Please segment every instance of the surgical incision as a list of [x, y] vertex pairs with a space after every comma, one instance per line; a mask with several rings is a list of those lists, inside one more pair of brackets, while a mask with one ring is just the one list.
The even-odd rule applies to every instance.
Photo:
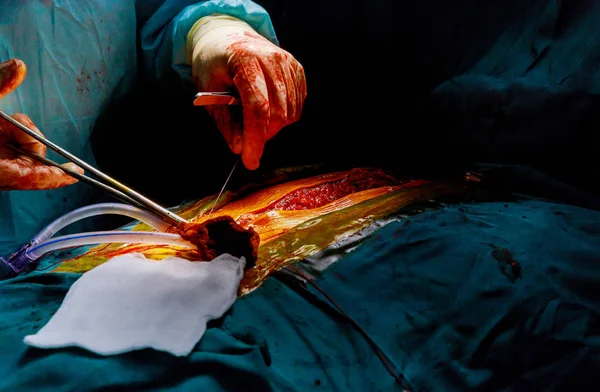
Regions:
[[[256, 260], [258, 247], [261, 240], [259, 234], [262, 233], [265, 241], [275, 238], [285, 232], [285, 226], [289, 226], [290, 219], [280, 216], [276, 217], [268, 213], [277, 211], [282, 212], [287, 211], [286, 215], [295, 211], [312, 210], [312, 214], [319, 214], [323, 207], [352, 194], [376, 188], [390, 187], [399, 183], [395, 178], [379, 170], [356, 169], [341, 176], [333, 177], [327, 181], [307, 186], [295, 188], [272, 200], [268, 204], [253, 211], [247, 212], [253, 204], [245, 204], [244, 212], [238, 214], [225, 208], [216, 212], [217, 217], [209, 216], [207, 220], [201, 219], [187, 225], [178, 232], [182, 237], [197, 246], [197, 250], [188, 256], [200, 260], [211, 260], [223, 253], [228, 253], [238, 257], [245, 256], [247, 268], [253, 266]], [[267, 191], [264, 196], [268, 198], [269, 194]], [[311, 217], [305, 216], [305, 220]], [[271, 232], [267, 236], [266, 231]]]
[[343, 172], [332, 173], [298, 182], [292, 182], [269, 188], [242, 200], [236, 201], [215, 212], [220, 215], [231, 215], [242, 227], [252, 227], [259, 233], [262, 243], [273, 240], [291, 228], [305, 221], [361, 202], [390, 192], [402, 183], [393, 177], [380, 170], [366, 169], [361, 168]]
[[[198, 246], [198, 252], [175, 247], [141, 244], [117, 244], [96, 247], [60, 265], [56, 271], [71, 272], [84, 272], [120, 254], [139, 252], [150, 258], [159, 260], [173, 255], [193, 260], [208, 260], [222, 253], [233, 253], [246, 258], [247, 266], [240, 288], [242, 294], [252, 291], [271, 273], [290, 263], [308, 257], [338, 241], [357, 233], [377, 219], [384, 218], [410, 204], [434, 199], [460, 191], [461, 187], [439, 182], [418, 179], [406, 180], [397, 179], [378, 169], [357, 168], [352, 170], [334, 172], [288, 181], [282, 179], [275, 184], [248, 192], [244, 189], [238, 193], [232, 192], [225, 203], [213, 210], [216, 194], [199, 200], [181, 207], [176, 211], [193, 222], [179, 233], [186, 239]], [[140, 223], [133, 230], [151, 230]]]
[[262, 211], [257, 211], [254, 213], [263, 212], [267, 212], [267, 210], [304, 210], [317, 208], [332, 202], [353, 193], [379, 187], [397, 185], [398, 181], [394, 178], [381, 171], [374, 171], [358, 170], [337, 181], [320, 184], [312, 187], [298, 189], [286, 195]]

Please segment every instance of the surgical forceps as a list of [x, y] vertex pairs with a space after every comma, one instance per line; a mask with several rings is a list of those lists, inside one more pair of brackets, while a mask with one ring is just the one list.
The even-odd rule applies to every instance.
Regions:
[[57, 167], [72, 176], [94, 186], [98, 187], [124, 202], [146, 210], [166, 222], [176, 227], [180, 227], [188, 222], [188, 221], [158, 204], [127, 186], [109, 176], [32, 130], [14, 119], [0, 109], [0, 116], [8, 121], [22, 131], [54, 151], [85, 170], [93, 174], [100, 179], [104, 180], [107, 184], [66, 168], [55, 162], [39, 155], [13, 146], [7, 146], [17, 152], [45, 164]]
[[[58, 167], [70, 176], [106, 191], [113, 196], [126, 203], [148, 211], [168, 223], [176, 227], [180, 227], [189, 222], [183, 218], [163, 207], [127, 186], [107, 175], [24, 125], [17, 121], [0, 109], [0, 116], [8, 121], [22, 131], [88, 172], [105, 181], [107, 184], [64, 167], [49, 159], [28, 151], [12, 146], [7, 146], [12, 150], [47, 165]], [[240, 100], [228, 92], [199, 92], [194, 97], [193, 105], [197, 106], [218, 105], [235, 105], [240, 104]]]

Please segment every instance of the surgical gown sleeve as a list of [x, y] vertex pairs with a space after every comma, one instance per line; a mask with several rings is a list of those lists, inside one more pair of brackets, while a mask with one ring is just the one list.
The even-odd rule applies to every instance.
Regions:
[[250, 25], [260, 34], [274, 43], [279, 44], [270, 18], [266, 10], [252, 1], [246, 0], [213, 0], [205, 1], [175, 0], [166, 0], [142, 27], [140, 32], [141, 48], [145, 70], [150, 77], [159, 78], [165, 74], [174, 71], [181, 76], [183, 80], [191, 82], [191, 64], [187, 57], [186, 46], [186, 40], [188, 32], [196, 21], [205, 16], [216, 13], [227, 14], [245, 21]]

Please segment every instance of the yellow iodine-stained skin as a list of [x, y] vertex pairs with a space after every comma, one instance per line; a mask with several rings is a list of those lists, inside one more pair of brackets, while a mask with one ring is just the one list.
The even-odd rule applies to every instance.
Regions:
[[[252, 227], [260, 236], [257, 264], [246, 271], [240, 289], [240, 295], [247, 294], [259, 286], [269, 274], [288, 264], [310, 256], [331, 245], [360, 231], [377, 220], [397, 212], [403, 207], [458, 192], [460, 187], [430, 181], [418, 180], [401, 182], [380, 170], [359, 168], [346, 171], [335, 172], [282, 183], [258, 190], [237, 199], [235, 193], [227, 192], [221, 196], [220, 204], [212, 214], [208, 215], [214, 201], [214, 196], [189, 204], [177, 210], [180, 215], [199, 223], [218, 216], [229, 215], [244, 227]], [[54, 272], [84, 272], [118, 255], [135, 252], [144, 254], [147, 258], [160, 259], [170, 256], [176, 256], [192, 259], [184, 249], [175, 247], [137, 244], [110, 244], [97, 246], [78, 256], [62, 262]], [[138, 224], [131, 229], [151, 231], [146, 225]]]

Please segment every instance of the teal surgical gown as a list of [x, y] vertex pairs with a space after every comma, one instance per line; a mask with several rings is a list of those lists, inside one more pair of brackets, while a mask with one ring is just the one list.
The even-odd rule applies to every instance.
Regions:
[[[20, 112], [27, 114], [48, 138], [90, 164], [95, 164], [90, 143], [90, 134], [98, 117], [110, 102], [130, 89], [141, 70], [151, 77], [159, 78], [166, 72], [175, 71], [185, 80], [191, 81], [185, 46], [188, 31], [199, 18], [214, 13], [226, 13], [246, 21], [262, 35], [277, 44], [275, 33], [269, 16], [263, 8], [248, 0], [212, 0], [208, 1], [168, 0], [162, 2], [154, 0], [34, 0], [30, 1], [6, 0], [0, 8], [0, 62], [19, 57], [28, 67], [27, 77], [20, 87], [0, 101], [0, 107], [9, 114]], [[87, 184], [79, 183], [62, 189], [43, 191], [20, 191], [0, 192], [0, 254], [8, 253], [18, 245], [28, 240], [53, 219], [76, 208], [99, 200], [99, 196]], [[71, 227], [72, 231], [93, 229], [84, 221]], [[53, 160], [64, 161], [52, 152], [48, 153]]]

